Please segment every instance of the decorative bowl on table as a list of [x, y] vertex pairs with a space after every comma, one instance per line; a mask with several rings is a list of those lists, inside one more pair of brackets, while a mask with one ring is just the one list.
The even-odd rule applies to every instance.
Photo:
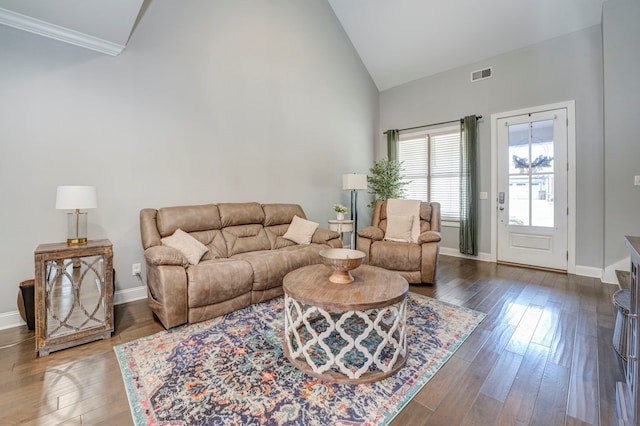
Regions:
[[341, 284], [347, 284], [353, 282], [354, 279], [350, 272], [352, 270], [360, 266], [366, 256], [365, 253], [357, 250], [337, 248], [321, 250], [319, 253], [322, 263], [334, 271], [329, 278], [330, 282]]

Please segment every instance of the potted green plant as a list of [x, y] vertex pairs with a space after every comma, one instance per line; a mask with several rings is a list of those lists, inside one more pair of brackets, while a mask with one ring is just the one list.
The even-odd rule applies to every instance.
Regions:
[[371, 174], [367, 176], [367, 182], [370, 190], [369, 193], [373, 195], [372, 201], [368, 205], [368, 207], [374, 208], [377, 201], [390, 199], [403, 198], [404, 194], [404, 188], [409, 182], [403, 180], [401, 173], [402, 171], [402, 163], [389, 160], [386, 156], [380, 160], [376, 161], [370, 170]]
[[349, 209], [347, 207], [340, 204], [334, 204], [333, 209], [336, 214], [337, 218], [337, 220], [344, 220], [345, 218], [345, 213], [349, 213]]

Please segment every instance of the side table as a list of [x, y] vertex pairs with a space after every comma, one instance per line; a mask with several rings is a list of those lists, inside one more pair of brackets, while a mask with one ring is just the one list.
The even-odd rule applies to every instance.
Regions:
[[71, 246], [64, 243], [40, 244], [35, 251], [35, 328], [36, 350], [39, 356], [46, 356], [51, 352], [96, 340], [110, 338], [113, 330], [113, 261], [112, 244], [108, 239], [92, 240], [83, 245]]
[[350, 243], [348, 246], [344, 246], [344, 248], [348, 248], [355, 249], [355, 244], [354, 221], [352, 220], [328, 220], [328, 229], [340, 233], [342, 239], [344, 233], [350, 233]]

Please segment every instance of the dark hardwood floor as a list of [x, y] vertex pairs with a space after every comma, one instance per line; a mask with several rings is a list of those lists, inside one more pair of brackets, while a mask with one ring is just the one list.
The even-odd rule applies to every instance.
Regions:
[[[623, 380], [622, 365], [612, 345], [615, 312], [610, 298], [618, 287], [604, 284], [597, 279], [545, 272], [445, 256], [440, 257], [437, 286], [412, 286], [412, 291], [484, 312], [488, 315], [462, 346], [391, 424], [396, 425], [450, 425], [467, 424], [490, 425], [612, 425], [617, 423], [615, 409], [615, 382]], [[60, 351], [43, 358], [35, 358], [33, 335], [26, 326], [0, 331], [0, 424], [29, 424], [54, 425], [98, 424], [123, 425], [132, 423], [127, 398], [112, 346], [163, 330], [148, 308], [145, 301], [136, 301], [115, 307], [115, 332], [112, 338]]]

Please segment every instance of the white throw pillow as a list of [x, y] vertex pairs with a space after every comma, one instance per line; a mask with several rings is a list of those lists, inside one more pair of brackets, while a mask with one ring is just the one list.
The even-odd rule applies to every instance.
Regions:
[[303, 219], [295, 215], [291, 223], [288, 228], [287, 232], [283, 236], [283, 238], [290, 240], [299, 244], [310, 244], [313, 235], [319, 224], [314, 222]]
[[411, 242], [412, 236], [413, 216], [403, 215], [395, 215], [387, 217], [387, 226], [384, 239], [389, 241], [402, 242]]
[[181, 252], [186, 257], [190, 264], [194, 265], [198, 264], [203, 255], [208, 251], [208, 248], [195, 238], [180, 229], [177, 229], [172, 236], [166, 237], [161, 239], [162, 245], [174, 248]]

